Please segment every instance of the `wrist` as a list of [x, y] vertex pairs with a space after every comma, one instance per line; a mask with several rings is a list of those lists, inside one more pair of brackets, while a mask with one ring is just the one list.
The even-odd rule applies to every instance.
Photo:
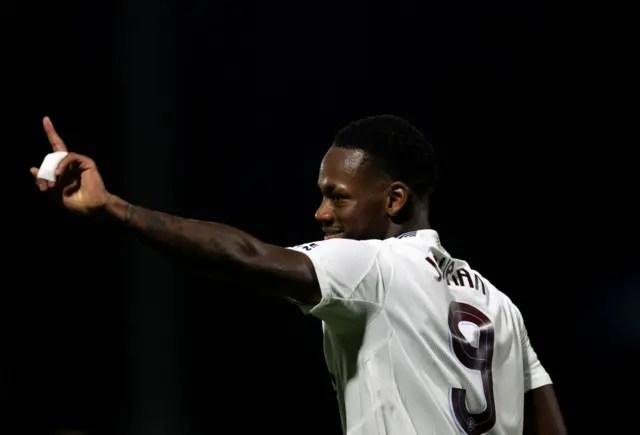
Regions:
[[104, 205], [97, 210], [99, 215], [105, 217], [115, 218], [116, 220], [125, 221], [127, 216], [127, 211], [130, 205], [129, 203], [117, 196], [109, 193], [106, 201]]

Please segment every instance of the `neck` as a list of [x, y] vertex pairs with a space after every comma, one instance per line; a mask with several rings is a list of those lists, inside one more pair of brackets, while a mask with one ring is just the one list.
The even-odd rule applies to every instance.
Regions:
[[428, 217], [429, 213], [426, 207], [419, 207], [409, 220], [400, 224], [396, 223], [391, 224], [387, 233], [387, 238], [396, 237], [399, 235], [409, 232], [427, 229], [431, 229]]

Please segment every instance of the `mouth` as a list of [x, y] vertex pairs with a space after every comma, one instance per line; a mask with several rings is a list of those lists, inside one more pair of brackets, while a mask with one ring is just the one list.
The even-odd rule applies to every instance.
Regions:
[[340, 238], [343, 237], [343, 232], [341, 231], [324, 231], [325, 234], [324, 239], [325, 240], [336, 238]]

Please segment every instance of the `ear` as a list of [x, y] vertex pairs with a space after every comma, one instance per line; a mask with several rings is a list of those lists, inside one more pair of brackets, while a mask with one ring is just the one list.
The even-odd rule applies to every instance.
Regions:
[[392, 217], [397, 217], [406, 207], [408, 205], [410, 193], [409, 187], [404, 183], [397, 181], [390, 184], [387, 189], [387, 214]]

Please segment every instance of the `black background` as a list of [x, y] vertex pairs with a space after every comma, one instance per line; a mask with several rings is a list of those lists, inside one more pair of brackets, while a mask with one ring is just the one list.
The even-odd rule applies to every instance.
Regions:
[[[52, 208], [38, 193], [28, 172], [49, 150], [41, 125], [42, 116], [49, 115], [69, 148], [95, 158], [110, 190], [132, 202], [171, 213], [232, 224], [268, 242], [291, 246], [322, 237], [312, 216], [321, 199], [315, 184], [319, 162], [337, 129], [355, 118], [389, 112], [409, 119], [435, 144], [442, 174], [432, 207], [432, 223], [450, 254], [465, 259], [514, 300], [523, 313], [535, 349], [551, 375], [569, 428], [575, 430], [587, 366], [608, 374], [615, 356], [634, 357], [633, 334], [614, 344], [601, 331], [616, 327], [629, 331], [618, 319], [634, 314], [625, 299], [597, 299], [615, 288], [634, 298], [636, 258], [626, 243], [598, 245], [605, 204], [593, 205], [589, 196], [611, 196], [611, 191], [583, 179], [594, 138], [583, 134], [593, 126], [579, 114], [578, 92], [591, 81], [590, 49], [580, 35], [575, 5], [569, 1], [372, 4], [367, 2], [274, 4], [134, 0], [127, 2], [78, 2], [22, 3], [14, 23], [16, 117], [10, 120], [19, 137], [8, 173], [12, 182], [7, 192], [9, 216], [3, 312], [4, 347], [0, 388], [9, 425], [29, 434], [52, 434], [64, 428], [77, 428], [93, 434], [310, 433], [339, 434], [337, 408], [324, 363], [319, 322], [281, 300], [245, 298], [243, 289], [217, 286], [174, 267], [164, 258], [115, 231]], [[581, 336], [601, 337], [595, 351], [585, 353]], [[607, 400], [596, 400], [600, 415]], [[609, 229], [621, 231], [623, 220]]]

